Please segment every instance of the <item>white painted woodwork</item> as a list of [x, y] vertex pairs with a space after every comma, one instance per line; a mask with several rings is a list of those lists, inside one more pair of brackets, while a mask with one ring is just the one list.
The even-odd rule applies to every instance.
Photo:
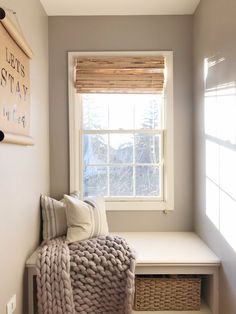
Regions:
[[137, 266], [147, 265], [166, 265], [200, 265], [204, 266], [209, 265], [216, 265], [220, 264], [220, 260], [218, 258], [196, 234], [192, 232], [120, 232], [112, 234], [118, 234], [127, 239], [127, 240], [130, 245], [137, 253]]
[[[218, 271], [220, 264], [220, 260], [195, 233], [191, 232], [117, 232], [110, 235], [116, 234], [124, 237], [136, 252], [136, 260], [137, 262], [135, 272], [137, 274], [193, 274], [206, 275], [207, 279], [206, 296], [205, 295], [207, 305], [202, 301], [201, 311], [163, 311], [153, 312], [143, 311], [133, 312], [133, 314], [215, 314], [219, 314], [218, 302], [219, 296], [219, 280]], [[29, 314], [34, 314], [33, 284], [33, 278], [36, 274], [36, 269], [37, 249], [29, 258], [26, 263], [28, 270], [28, 288], [29, 310]]]

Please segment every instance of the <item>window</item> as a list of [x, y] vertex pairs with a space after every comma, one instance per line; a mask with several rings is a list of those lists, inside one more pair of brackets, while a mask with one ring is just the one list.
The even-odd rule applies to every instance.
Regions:
[[84, 94], [81, 96], [82, 106], [82, 128], [81, 133], [83, 172], [83, 182], [82, 187], [84, 196], [91, 196], [102, 195], [106, 197], [125, 199], [152, 197], [162, 200], [162, 133], [161, 120], [162, 95], [113, 94]]
[[[156, 93], [138, 93], [130, 89], [121, 93], [114, 92], [114, 87], [110, 90], [103, 87], [103, 92], [97, 92], [97, 87], [93, 89], [88, 88], [87, 80], [85, 86], [83, 81], [79, 87], [86, 90], [78, 93], [78, 81], [76, 86], [77, 94], [69, 79], [70, 100], [70, 160], [71, 164], [70, 171], [70, 180], [71, 190], [77, 189], [85, 196], [92, 196], [103, 195], [106, 199], [108, 209], [127, 210], [138, 210], [173, 209], [173, 144], [171, 139], [173, 127], [172, 119], [171, 84], [167, 83], [164, 91]], [[69, 78], [73, 78], [74, 59], [82, 53], [69, 53]], [[167, 52], [167, 58], [171, 59], [171, 54]], [[113, 87], [120, 84], [118, 81]], [[171, 74], [170, 68], [167, 73]]]

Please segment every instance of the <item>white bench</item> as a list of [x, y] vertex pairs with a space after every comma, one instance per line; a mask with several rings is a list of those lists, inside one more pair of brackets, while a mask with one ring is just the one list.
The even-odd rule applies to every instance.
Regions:
[[[202, 303], [200, 311], [177, 311], [137, 312], [133, 313], [146, 314], [165, 314], [219, 314], [218, 304], [219, 284], [218, 274], [220, 263], [219, 259], [195, 233], [189, 232], [118, 232], [113, 234], [118, 234], [126, 238], [130, 245], [135, 250], [137, 255], [136, 274], [197, 274], [204, 275], [203, 286], [203, 294], [204, 300]], [[28, 269], [29, 314], [35, 314], [36, 304], [35, 306], [34, 290], [36, 271], [35, 264], [36, 266], [37, 251], [35, 251], [27, 261], [26, 265]]]

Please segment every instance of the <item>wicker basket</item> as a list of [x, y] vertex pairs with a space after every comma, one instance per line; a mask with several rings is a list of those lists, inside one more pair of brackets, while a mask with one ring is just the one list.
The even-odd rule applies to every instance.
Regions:
[[138, 311], [156, 311], [175, 310], [179, 311], [194, 310], [200, 310], [201, 281], [201, 277], [179, 276], [136, 276], [135, 283], [135, 292], [134, 309]]

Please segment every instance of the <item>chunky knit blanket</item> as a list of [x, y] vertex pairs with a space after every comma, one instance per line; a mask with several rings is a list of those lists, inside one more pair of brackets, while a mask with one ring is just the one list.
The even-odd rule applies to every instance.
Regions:
[[74, 314], [78, 313], [83, 314], [128, 314], [132, 313], [132, 309], [134, 286], [135, 257], [125, 240], [119, 237], [104, 236], [83, 241], [77, 242], [67, 245], [65, 238], [58, 238], [43, 243], [40, 249], [37, 262], [37, 286], [38, 308], [39, 314]]

